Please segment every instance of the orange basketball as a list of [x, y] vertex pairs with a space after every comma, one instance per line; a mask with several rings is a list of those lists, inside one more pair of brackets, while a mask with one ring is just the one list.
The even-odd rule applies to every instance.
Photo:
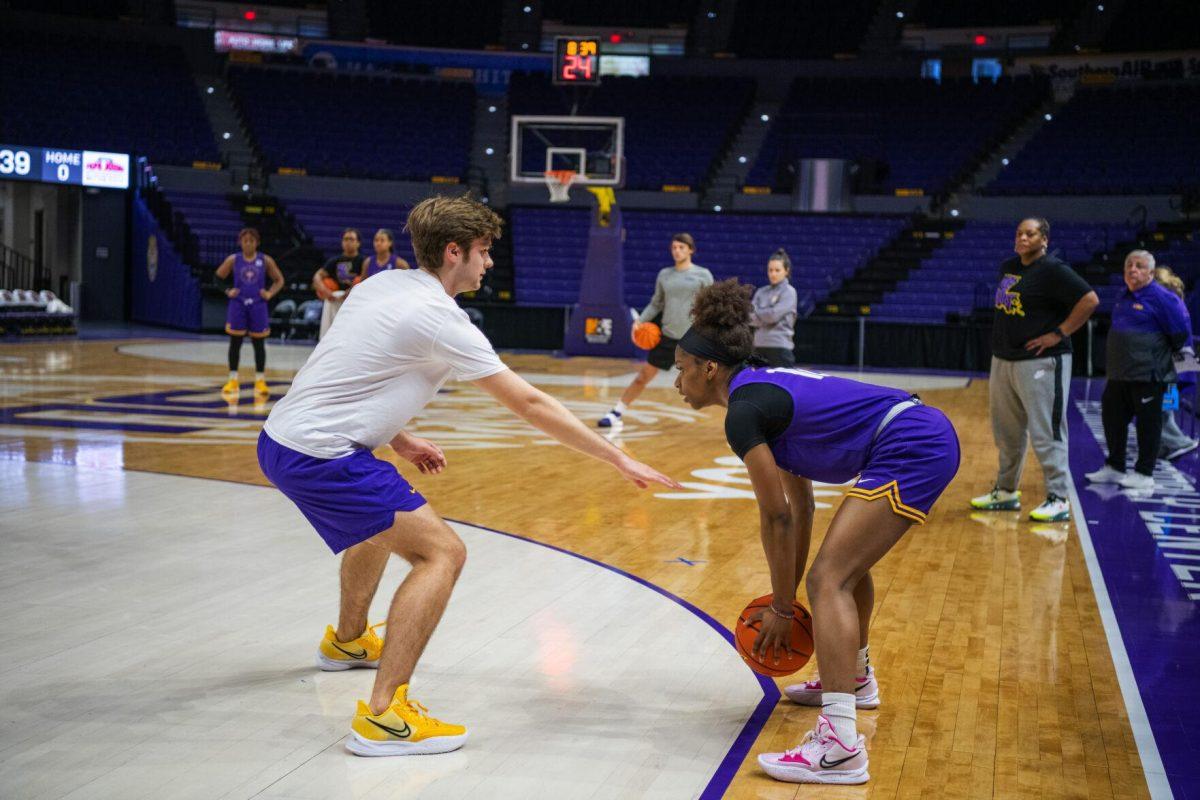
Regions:
[[761, 620], [749, 621], [757, 611], [767, 608], [771, 604], [773, 595], [769, 594], [752, 601], [741, 613], [735, 628], [735, 645], [738, 652], [753, 671], [768, 676], [779, 677], [793, 674], [805, 666], [813, 654], [814, 646], [812, 631], [812, 618], [807, 609], [798, 602], [793, 601], [793, 612], [796, 618], [792, 623], [790, 643], [793, 655], [781, 655], [778, 661], [769, 654], [763, 662], [752, 654], [753, 645], [761, 628]]
[[644, 323], [639, 325], [634, 333], [633, 338], [636, 345], [640, 348], [646, 350], [651, 350], [659, 344], [662, 338], [662, 333], [660, 327], [654, 323]]
[[323, 284], [329, 291], [333, 292], [340, 291], [341, 289], [339, 282], [335, 279], [327, 276], [323, 280]]

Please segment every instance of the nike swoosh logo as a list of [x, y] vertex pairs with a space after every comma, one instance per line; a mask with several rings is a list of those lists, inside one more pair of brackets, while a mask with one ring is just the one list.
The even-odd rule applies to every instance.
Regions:
[[339, 646], [335, 643], [331, 642], [332, 646], [339, 651], [352, 658], [360, 660], [367, 658], [367, 652], [363, 649], [362, 653], [355, 653], [347, 650]]
[[1143, 398], [1141, 399], [1141, 403], [1145, 404], [1150, 402], [1154, 399], [1152, 395], [1151, 397]]
[[408, 724], [404, 723], [404, 729], [396, 729], [382, 724], [368, 718], [365, 720], [387, 733], [400, 738], [407, 738], [411, 736], [412, 731]]
[[838, 766], [856, 757], [859, 754], [856, 752], [847, 757], [836, 761], [830, 762], [827, 760], [826, 756], [823, 755], [818, 764], [823, 768], [830, 769]]

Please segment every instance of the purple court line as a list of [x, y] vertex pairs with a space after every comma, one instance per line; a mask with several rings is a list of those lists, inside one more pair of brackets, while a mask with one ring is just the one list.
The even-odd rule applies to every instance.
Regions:
[[[763, 691], [764, 695], [736, 738], [704, 790], [699, 796], [701, 800], [715, 800], [722, 797], [762, 730], [781, 695], [774, 681], [764, 676], [753, 673]], [[609, 564], [569, 550], [524, 536], [473, 523], [446, 517], [446, 521], [455, 522], [533, 544], [574, 557], [615, 573], [635, 582], [659, 594], [684, 608], [707, 624], [733, 647], [733, 634], [705, 611], [665, 589], [642, 578]]]
[[[764, 695], [748, 719], [700, 795], [700, 800], [715, 800], [722, 797], [766, 724], [781, 696], [776, 683], [764, 676], [754, 674]], [[612, 565], [572, 551], [527, 537], [470, 522], [446, 517], [446, 521], [455, 522], [546, 548], [579, 559], [627, 578], [681, 606], [704, 622], [733, 647], [733, 634], [705, 611], [656, 584]], [[225, 478], [183, 476], [173, 473], [151, 470], [122, 469], [128, 471], [231, 483], [277, 491], [273, 485], [264, 486]], [[32, 461], [28, 463], [45, 463], [78, 466], [55, 461]]]
[[[1076, 500], [1075, 521], [1112, 660], [1151, 797], [1200, 798], [1200, 771], [1194, 742], [1200, 727], [1189, 710], [1200, 696], [1187, 681], [1200, 662], [1194, 645], [1200, 623], [1140, 513], [1142, 509], [1171, 515], [1172, 509], [1149, 498], [1136, 498], [1116, 488], [1089, 484], [1082, 475], [1103, 463], [1104, 451], [1075, 403], [1097, 398], [1102, 381], [1073, 380], [1067, 417], [1073, 494]], [[1163, 621], [1179, 618], [1174, 627]], [[1187, 507], [1174, 512], [1186, 515]]]

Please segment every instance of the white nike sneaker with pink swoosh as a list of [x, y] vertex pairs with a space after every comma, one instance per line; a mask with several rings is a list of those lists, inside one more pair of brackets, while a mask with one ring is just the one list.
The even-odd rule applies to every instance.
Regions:
[[[866, 676], [862, 678], [856, 678], [854, 693], [856, 701], [856, 708], [863, 709], [877, 709], [880, 704], [880, 694], [873, 667], [868, 667]], [[809, 706], [821, 706], [823, 689], [821, 681], [817, 679], [787, 686], [784, 691], [788, 698], [797, 704]]]
[[794, 783], [859, 784], [869, 781], [868, 762], [864, 736], [859, 735], [856, 742], [849, 746], [838, 739], [827, 717], [819, 714], [816, 728], [808, 733], [799, 747], [782, 753], [763, 753], [758, 756], [758, 764], [774, 779]]

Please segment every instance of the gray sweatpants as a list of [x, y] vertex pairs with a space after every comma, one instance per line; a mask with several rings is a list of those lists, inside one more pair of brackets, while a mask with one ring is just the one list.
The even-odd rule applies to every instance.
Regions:
[[1191, 444], [1193, 440], [1183, 432], [1177, 421], [1175, 411], [1163, 411], [1163, 424], [1160, 447], [1160, 457], [1164, 457], [1168, 454]]
[[1029, 439], [1044, 473], [1047, 493], [1067, 498], [1069, 490], [1069, 473], [1066, 413], [1072, 358], [1070, 353], [1020, 361], [992, 358], [989, 388], [990, 407], [994, 437], [999, 453], [999, 467], [996, 486], [1009, 491], [1018, 489]]

